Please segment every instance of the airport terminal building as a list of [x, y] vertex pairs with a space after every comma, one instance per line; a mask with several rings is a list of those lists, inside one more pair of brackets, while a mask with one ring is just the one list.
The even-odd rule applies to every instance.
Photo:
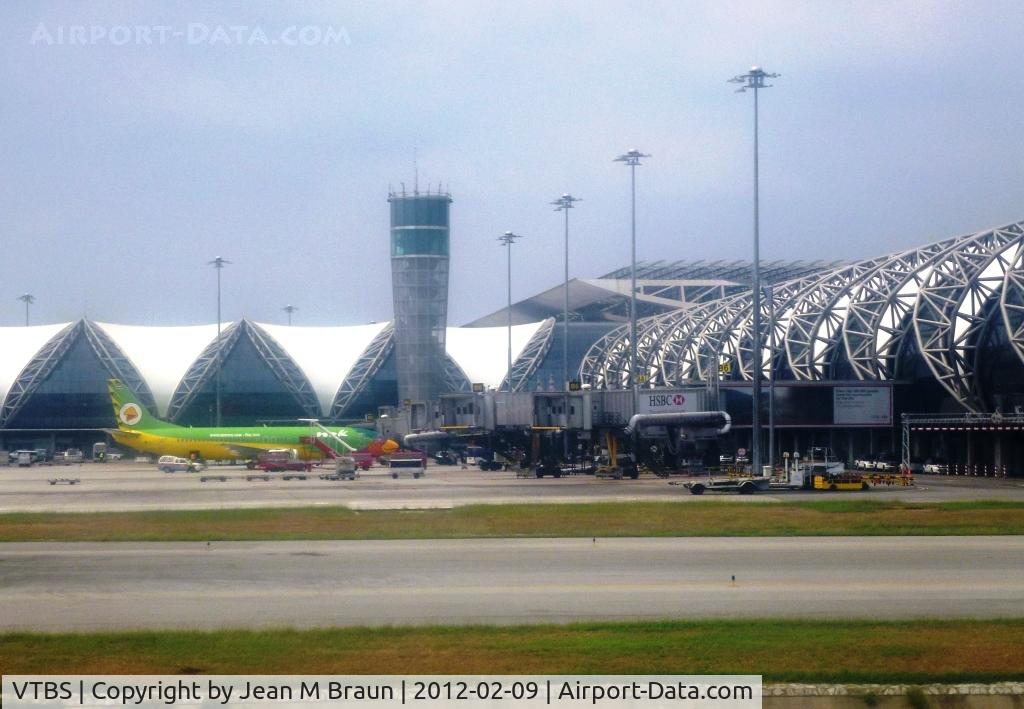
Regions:
[[[739, 262], [646, 262], [638, 265], [638, 384], [644, 388], [701, 388], [713, 392], [733, 420], [733, 431], [724, 446], [749, 447], [752, 377], [773, 378], [777, 451], [827, 445], [848, 459], [863, 452], [898, 451], [905, 428], [912, 432], [914, 454], [1014, 471], [1024, 467], [1024, 226], [1014, 223], [856, 262], [770, 262], [763, 264], [763, 371], [752, 372], [750, 264]], [[403, 406], [393, 323], [330, 327], [281, 326], [244, 320], [223, 324], [219, 343], [215, 324], [186, 327], [146, 327], [82, 320], [75, 322], [0, 329], [0, 443], [7, 448], [72, 445], [102, 439], [101, 430], [114, 425], [105, 382], [113, 376], [125, 381], [158, 416], [181, 424], [210, 425], [213, 420], [214, 368], [218, 347], [222, 358], [222, 412], [225, 425], [318, 418], [328, 422], [373, 417], [381, 406]], [[606, 390], [629, 388], [629, 268], [597, 277], [569, 281], [570, 321], [562, 322], [563, 285], [513, 304], [513, 368], [507, 372], [505, 308], [457, 328], [432, 315], [432, 339], [445, 345], [438, 367], [441, 392], [468, 392], [475, 384], [493, 390], [562, 391], [562, 328], [568, 327], [569, 370], [585, 389]], [[426, 244], [418, 223], [394, 232], [410, 244]], [[416, 309], [405, 293], [404, 311]], [[403, 258], [417, 255], [407, 246]]]

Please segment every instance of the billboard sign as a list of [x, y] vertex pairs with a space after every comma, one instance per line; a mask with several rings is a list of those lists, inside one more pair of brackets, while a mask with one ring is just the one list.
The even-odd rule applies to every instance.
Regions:
[[864, 426], [884, 426], [891, 425], [893, 420], [891, 387], [857, 387], [835, 387], [833, 391], [833, 420], [835, 425]]

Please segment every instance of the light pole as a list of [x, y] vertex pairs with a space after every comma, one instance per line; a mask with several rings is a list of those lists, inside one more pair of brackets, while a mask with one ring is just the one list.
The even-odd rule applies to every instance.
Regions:
[[504, 234], [498, 237], [499, 242], [507, 249], [507, 292], [508, 296], [507, 317], [507, 351], [506, 390], [512, 392], [512, 382], [511, 378], [512, 370], [512, 311], [511, 268], [511, 246], [517, 239], [522, 238], [522, 236], [507, 230]]
[[555, 206], [555, 211], [564, 211], [564, 247], [565, 255], [564, 278], [563, 346], [562, 389], [566, 392], [564, 400], [564, 412], [566, 424], [566, 429], [563, 434], [563, 447], [565, 459], [569, 458], [568, 425], [569, 403], [568, 388], [569, 384], [568, 365], [568, 333], [569, 301], [569, 210], [574, 207], [574, 203], [582, 200], [564, 192], [561, 197], [550, 203]]
[[564, 211], [564, 252], [565, 256], [564, 271], [564, 301], [563, 324], [563, 365], [562, 388], [568, 390], [568, 328], [569, 306], [569, 210], [574, 207], [574, 203], [582, 200], [566, 193], [551, 203], [555, 207], [555, 211]]
[[757, 66], [753, 66], [747, 73], [733, 77], [729, 82], [740, 84], [739, 93], [752, 88], [754, 96], [754, 160], [753, 259], [752, 310], [753, 362], [752, 461], [754, 475], [761, 475], [760, 407], [761, 399], [761, 316], [760, 307], [761, 293], [759, 261], [759, 165], [758, 122], [758, 91], [770, 86], [764, 80], [780, 76], [773, 73], [767, 73]]
[[216, 269], [217, 275], [217, 334], [215, 358], [215, 390], [216, 394], [215, 409], [215, 426], [220, 427], [222, 423], [221, 404], [221, 319], [221, 272], [225, 265], [231, 264], [231, 262], [219, 256], [207, 263]]
[[637, 375], [637, 351], [636, 260], [636, 192], [635, 167], [641, 164], [640, 160], [651, 155], [642, 153], [635, 148], [615, 159], [615, 161], [623, 162], [630, 167], [631, 177], [631, 281], [630, 304], [630, 348], [629, 377], [632, 394], [633, 414], [637, 413], [639, 397]]
[[298, 307], [290, 304], [283, 307], [282, 310], [287, 313], [287, 322], [288, 326], [292, 326], [292, 316], [293, 312], [297, 311]]
[[775, 402], [775, 386], [774, 365], [776, 344], [775, 321], [775, 310], [773, 286], [769, 283], [765, 288], [765, 295], [768, 301], [769, 333], [769, 359], [768, 378], [769, 390], [768, 413], [768, 464], [774, 472], [775, 432], [774, 406]]
[[25, 303], [25, 327], [29, 326], [30, 322], [29, 311], [30, 305], [34, 303], [36, 299], [31, 293], [25, 293], [17, 298], [19, 300]]

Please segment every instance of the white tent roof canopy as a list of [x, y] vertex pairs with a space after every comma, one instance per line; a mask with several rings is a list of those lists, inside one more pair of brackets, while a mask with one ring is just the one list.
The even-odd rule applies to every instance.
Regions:
[[371, 342], [389, 323], [384, 322], [365, 325], [316, 327], [308, 326], [287, 326], [259, 323], [253, 323], [276, 341], [306, 376], [315, 392], [322, 415], [328, 415], [338, 390]]
[[[482, 383], [491, 388], [498, 388], [507, 374], [508, 327], [448, 327], [446, 333], [446, 348], [449, 355], [460, 366], [471, 382]], [[544, 323], [543, 319], [542, 321], [513, 326], [511, 331], [512, 359], [514, 363], [528, 343]]]

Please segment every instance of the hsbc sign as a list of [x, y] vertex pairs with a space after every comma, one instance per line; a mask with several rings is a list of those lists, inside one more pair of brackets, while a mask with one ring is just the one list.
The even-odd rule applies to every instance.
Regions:
[[651, 391], [642, 392], [639, 401], [639, 413], [654, 413], [696, 411], [701, 410], [700, 399], [694, 392], [672, 391]]

